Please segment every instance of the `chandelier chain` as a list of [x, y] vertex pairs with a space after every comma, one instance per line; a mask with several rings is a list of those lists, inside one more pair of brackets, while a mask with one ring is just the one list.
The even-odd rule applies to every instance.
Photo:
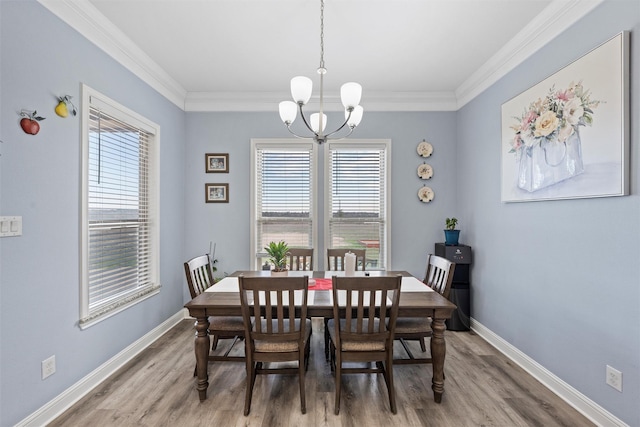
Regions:
[[323, 69], [325, 68], [324, 59], [324, 0], [321, 0], [321, 4], [320, 25], [320, 65], [319, 69]]

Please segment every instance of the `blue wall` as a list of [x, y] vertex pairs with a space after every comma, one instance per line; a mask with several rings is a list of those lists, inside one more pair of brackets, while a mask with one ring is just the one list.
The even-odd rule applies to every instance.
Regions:
[[[640, 1], [612, 1], [603, 4], [458, 112], [457, 158], [460, 168], [456, 191], [463, 229], [468, 232], [465, 240], [476, 249], [472, 273], [472, 309], [474, 318], [557, 376], [630, 425], [640, 426], [640, 246], [640, 201], [638, 195], [638, 162], [640, 78]], [[500, 186], [501, 105], [623, 30], [631, 30], [631, 195], [626, 197], [517, 203], [501, 203]], [[605, 384], [605, 368], [608, 364], [623, 372], [623, 394]]]
[[[0, 239], [1, 262], [0, 319], [1, 335], [0, 426], [13, 425], [35, 411], [181, 309], [183, 304], [182, 236], [184, 224], [183, 196], [184, 178], [184, 113], [34, 1], [1, 1], [1, 124], [0, 143], [1, 215], [23, 215], [23, 236]], [[160, 279], [163, 286], [160, 293], [84, 331], [78, 328], [79, 298], [80, 126], [80, 117], [60, 118], [54, 114], [55, 96], [71, 94], [76, 106], [80, 105], [80, 83], [85, 83], [160, 125], [161, 129], [161, 264]], [[38, 136], [27, 135], [20, 130], [18, 113], [22, 108], [34, 110], [46, 118]], [[58, 372], [45, 380], [41, 379], [41, 361], [55, 353]]]
[[[188, 298], [181, 262], [208, 249], [210, 240], [216, 242], [221, 272], [249, 267], [249, 175], [250, 138], [288, 138], [274, 109], [274, 113], [184, 113], [32, 0], [9, 1], [0, 1], [0, 140], [0, 214], [24, 216], [24, 236], [0, 239], [0, 426], [12, 425], [30, 415], [177, 311]], [[500, 203], [500, 105], [622, 30], [631, 30], [632, 124], [639, 123], [640, 53], [640, 6], [636, 0], [608, 1], [456, 113], [367, 113], [353, 137], [392, 139], [392, 267], [423, 275], [425, 256], [442, 237], [444, 218], [454, 215], [460, 219], [461, 241], [474, 247], [472, 278], [473, 317], [566, 382], [630, 425], [640, 425], [637, 403], [640, 399], [640, 227], [639, 223], [637, 126], [631, 126], [631, 195], [626, 197], [509, 204]], [[70, 94], [79, 102], [81, 81], [161, 125], [161, 293], [85, 331], [78, 330], [79, 261], [80, 124], [78, 118], [60, 119], [53, 112], [56, 95]], [[414, 150], [423, 137], [434, 143], [434, 155], [427, 161], [434, 166], [434, 177], [428, 182], [436, 192], [435, 202], [420, 204], [415, 193], [423, 183], [415, 173], [422, 160]], [[19, 129], [17, 112], [22, 108], [35, 109], [47, 117], [38, 136], [27, 136]], [[204, 204], [204, 182], [230, 182], [230, 204]], [[230, 174], [205, 174], [203, 157], [206, 152], [229, 152]], [[624, 373], [624, 393], [619, 393], [603, 383], [606, 363]], [[55, 353], [58, 372], [44, 381], [40, 379], [40, 361]], [[624, 229], [620, 240], [612, 241], [611, 234]]]
[[[186, 203], [189, 207], [186, 213], [185, 256], [189, 258], [208, 250], [210, 240], [217, 243], [216, 257], [219, 261], [219, 273], [251, 268], [249, 241], [250, 138], [290, 138], [289, 133], [279, 119], [274, 103], [274, 113], [191, 113], [187, 115], [186, 180]], [[391, 139], [391, 239], [391, 269], [406, 270], [418, 276], [424, 275], [426, 253], [433, 252], [434, 242], [444, 241], [444, 218], [456, 215], [454, 183], [456, 178], [455, 155], [455, 113], [382, 113], [368, 112], [351, 138]], [[230, 182], [230, 204], [207, 204], [203, 203], [205, 182]], [[205, 174], [203, 155], [208, 152], [229, 152], [230, 174]], [[434, 167], [434, 176], [428, 181], [422, 181], [417, 175], [417, 168], [425, 159], [418, 156], [415, 148], [425, 138], [433, 142], [434, 154], [427, 161]], [[425, 182], [435, 190], [437, 202], [426, 204], [419, 201], [416, 193]], [[338, 122], [338, 117], [329, 115], [329, 124]], [[322, 198], [323, 190], [321, 181], [317, 192]], [[320, 146], [319, 158], [324, 152]], [[189, 294], [185, 288], [185, 299]], [[317, 260], [322, 264], [324, 257]]]

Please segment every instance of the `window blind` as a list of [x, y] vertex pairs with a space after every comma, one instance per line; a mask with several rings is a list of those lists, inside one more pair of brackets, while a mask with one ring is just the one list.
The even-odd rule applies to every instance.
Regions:
[[285, 148], [272, 147], [267, 144], [256, 147], [256, 208], [256, 243], [255, 252], [260, 265], [266, 257], [264, 249], [270, 242], [283, 240], [291, 247], [313, 247], [313, 232], [314, 220], [312, 212], [313, 200], [312, 172], [313, 152], [310, 145]]
[[329, 144], [329, 176], [328, 225], [328, 248], [343, 248], [366, 249], [366, 259], [367, 269], [385, 269], [387, 224], [386, 193], [386, 147], [367, 147], [364, 143], [362, 148]]
[[149, 154], [151, 135], [146, 131], [106, 113], [97, 107], [89, 106], [88, 167], [88, 252], [87, 261], [88, 283], [88, 302], [89, 314], [110, 309], [133, 297], [152, 289], [151, 258], [150, 200], [149, 181]]

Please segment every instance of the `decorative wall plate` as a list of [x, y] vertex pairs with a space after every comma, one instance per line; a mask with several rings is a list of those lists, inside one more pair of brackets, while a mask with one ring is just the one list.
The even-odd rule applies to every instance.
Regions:
[[426, 164], [421, 164], [417, 169], [417, 173], [420, 178], [423, 179], [430, 179], [433, 175], [433, 169], [431, 165], [424, 163]]
[[430, 187], [424, 186], [419, 189], [418, 193], [418, 197], [422, 202], [426, 203], [430, 202], [434, 199], [435, 195], [433, 190]]
[[417, 148], [417, 152], [420, 156], [425, 157], [429, 157], [431, 156], [433, 151], [433, 147], [430, 143], [423, 140], [422, 142], [418, 144]]

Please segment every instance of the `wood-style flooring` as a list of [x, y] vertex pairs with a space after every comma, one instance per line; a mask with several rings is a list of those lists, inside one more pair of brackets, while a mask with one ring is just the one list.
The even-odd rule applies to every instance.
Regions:
[[[521, 426], [593, 426], [588, 420], [478, 336], [470, 332], [446, 332], [445, 392], [441, 404], [436, 404], [433, 399], [430, 365], [403, 365], [394, 367], [398, 412], [395, 416], [390, 412], [386, 388], [382, 375], [343, 375], [343, 391], [340, 415], [334, 415], [334, 381], [329, 365], [324, 359], [323, 320], [314, 318], [311, 357], [306, 378], [307, 414], [301, 414], [297, 376], [278, 375], [257, 376], [250, 416], [244, 417], [243, 410], [245, 391], [245, 364], [236, 362], [210, 363], [208, 398], [203, 402], [199, 401], [194, 376], [194, 320], [184, 320], [55, 420], [48, 426], [181, 426], [265, 426], [363, 426], [434, 426], [441, 427], [488, 426], [512, 427]], [[417, 343], [410, 343], [415, 355], [422, 354]], [[218, 351], [223, 351], [229, 340], [221, 340]], [[404, 351], [399, 344], [394, 347], [399, 357]], [[233, 351], [243, 352], [243, 341]]]

